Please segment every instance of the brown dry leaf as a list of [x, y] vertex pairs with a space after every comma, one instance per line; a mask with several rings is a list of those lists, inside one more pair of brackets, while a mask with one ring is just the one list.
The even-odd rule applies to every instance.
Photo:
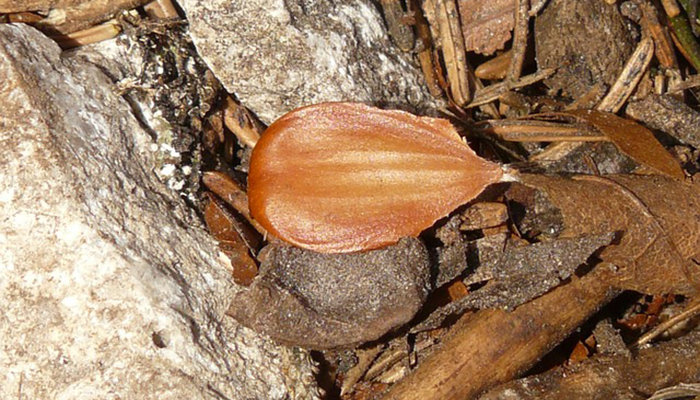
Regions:
[[260, 234], [266, 235], [266, 231], [250, 215], [248, 207], [248, 198], [246, 193], [234, 179], [223, 173], [215, 171], [209, 171], [204, 173], [202, 180], [206, 187], [231, 206], [239, 213], [247, 219]]
[[592, 176], [577, 176], [572, 179], [522, 174], [521, 183], [539, 191], [535, 195], [520, 193], [516, 185], [508, 194], [511, 198], [525, 205], [529, 212], [538, 209], [539, 213], [531, 219], [527, 213], [521, 224], [525, 225], [534, 220], [544, 221], [542, 226], [526, 228], [546, 232], [558, 232], [561, 238], [603, 234], [607, 232], [620, 232], [619, 244], [607, 247], [601, 254], [601, 258], [619, 267], [621, 280], [615, 283], [618, 287], [653, 294], [671, 293], [684, 294], [693, 294], [700, 279], [700, 270], [694, 261], [700, 254], [700, 184], [681, 182], [662, 176], [613, 175], [604, 177]]
[[321, 252], [349, 252], [373, 249], [395, 243], [402, 237], [415, 236], [441, 218], [478, 195], [486, 186], [499, 180], [502, 175], [500, 166], [479, 158], [463, 140], [447, 120], [416, 116], [402, 111], [384, 110], [357, 103], [324, 103], [295, 110], [276, 121], [265, 132], [252, 153], [249, 178], [249, 203], [252, 216], [270, 233], [297, 246]]
[[489, 121], [485, 129], [489, 132], [496, 134], [505, 140], [516, 141], [590, 141], [610, 140], [623, 153], [641, 164], [651, 168], [658, 172], [680, 180], [684, 179], [685, 175], [678, 162], [658, 141], [650, 130], [633, 121], [619, 117], [614, 114], [596, 110], [571, 110], [562, 112], [537, 114], [526, 117], [522, 120], [500, 121]]
[[494, 0], [490, 1], [472, 0], [459, 0], [459, 8], [466, 51], [474, 51], [481, 54], [489, 55], [502, 48], [510, 38], [514, 23], [514, 0]]
[[211, 233], [219, 242], [221, 250], [230, 258], [233, 271], [233, 278], [236, 283], [247, 286], [252, 283], [258, 272], [258, 267], [256, 261], [249, 255], [249, 248], [242, 236], [235, 227], [241, 221], [237, 221], [213, 196], [210, 196], [210, 201], [205, 210], [205, 221]]
[[606, 135], [618, 148], [622, 152], [641, 164], [648, 166], [661, 173], [680, 180], [684, 179], [685, 175], [678, 162], [658, 141], [650, 130], [633, 121], [619, 117], [613, 114], [594, 110], [574, 110], [565, 112], [584, 120]]
[[584, 342], [578, 341], [569, 355], [568, 364], [574, 364], [580, 362], [589, 358], [591, 354], [591, 352]]

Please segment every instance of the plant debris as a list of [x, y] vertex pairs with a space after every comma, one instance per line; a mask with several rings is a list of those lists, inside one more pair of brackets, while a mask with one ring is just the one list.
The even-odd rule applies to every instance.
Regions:
[[597, 84], [602, 83], [609, 87], [614, 83], [633, 50], [633, 36], [616, 7], [599, 0], [551, 0], [535, 22], [535, 39], [538, 68], [557, 68], [557, 74], [545, 80], [546, 84], [551, 88], [575, 99], [582, 97]]
[[[602, 355], [565, 369], [556, 369], [543, 374], [518, 380], [496, 387], [480, 397], [481, 400], [502, 399], [504, 395], [524, 400], [531, 399], [555, 400], [569, 398], [648, 398], [657, 388], [668, 385], [668, 375], [684, 382], [695, 382], [699, 379], [698, 370], [700, 332], [695, 332], [677, 341], [662, 343], [657, 346], [642, 350], [632, 358], [625, 355]], [[682, 393], [696, 395], [697, 391], [687, 391]], [[658, 399], [667, 397], [655, 397]]]
[[296, 346], [317, 349], [348, 347], [376, 339], [411, 320], [428, 296], [430, 270], [427, 251], [419, 239], [404, 239], [396, 245], [367, 252], [343, 254], [323, 254], [299, 248], [276, 246], [265, 250], [259, 276], [248, 289], [236, 293], [228, 313], [240, 322], [281, 342]]
[[[700, 188], [696, 174], [700, 169], [698, 47], [699, 17], [697, 2], [675, 1], [523, 0], [484, 2], [469, 0], [360, 0], [353, 7], [283, 2], [272, 7], [205, 6], [198, 0], [186, 0], [179, 4], [193, 21], [179, 18], [180, 9], [166, 1], [125, 0], [117, 2], [28, 1], [0, 2], [0, 22], [29, 23], [49, 34], [65, 51], [65, 63], [83, 57], [107, 70], [153, 140], [156, 175], [191, 204], [218, 242], [224, 275], [238, 284], [227, 313], [238, 322], [284, 345], [317, 350], [319, 383], [333, 396], [349, 400], [470, 399], [497, 385], [485, 398], [500, 398], [507, 392], [523, 398], [561, 398], [588, 393], [610, 397], [647, 397], [663, 387], [700, 379], [693, 350], [700, 309]], [[117, 45], [134, 62], [116, 71], [99, 53]], [[694, 393], [695, 386], [677, 386], [656, 393], [656, 397]]]
[[[480, 254], [486, 252], [475, 271], [464, 279], [464, 283], [468, 285], [484, 282], [488, 282], [482, 287], [432, 313], [429, 319], [413, 328], [414, 332], [435, 328], [441, 325], [448, 317], [461, 314], [468, 310], [495, 308], [511, 310], [541, 295], [569, 279], [577, 268], [585, 263], [592, 254], [611, 243], [613, 237], [612, 233], [569, 239], [561, 239], [521, 246], [514, 245], [512, 241], [507, 241], [504, 247], [496, 248], [477, 245]], [[480, 238], [477, 243], [485, 240]]]

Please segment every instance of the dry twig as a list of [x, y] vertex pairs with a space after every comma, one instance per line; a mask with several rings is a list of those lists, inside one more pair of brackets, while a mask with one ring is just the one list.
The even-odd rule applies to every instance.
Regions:
[[525, 59], [528, 37], [528, 29], [530, 0], [516, 0], [515, 15], [515, 22], [511, 61], [507, 72], [506, 81], [511, 82], [516, 82], [520, 77]]

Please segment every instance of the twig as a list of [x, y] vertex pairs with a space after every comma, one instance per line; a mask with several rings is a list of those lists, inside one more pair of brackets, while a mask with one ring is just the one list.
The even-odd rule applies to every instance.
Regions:
[[367, 372], [372, 363], [376, 358], [379, 353], [383, 350], [384, 344], [378, 344], [370, 348], [357, 350], [356, 351], [358, 359], [358, 363], [351, 369], [347, 373], [341, 387], [341, 396], [348, 394], [355, 385]]
[[[593, 358], [567, 368], [553, 368], [546, 372], [500, 385], [481, 396], [480, 400], [512, 399], [525, 400], [598, 399], [642, 399], [653, 400], [688, 399], [696, 394], [700, 394], [700, 385], [680, 385], [664, 389], [658, 389], [683, 382], [697, 381], [697, 375], [700, 364], [700, 332], [693, 332], [686, 336], [641, 350], [632, 358], [627, 354], [598, 354]], [[654, 396], [648, 397], [651, 392]]]
[[683, 81], [669, 88], [669, 93], [675, 93], [690, 89], [697, 87], [700, 87], [700, 75], [693, 75], [688, 77]]
[[436, 12], [440, 35], [440, 42], [449, 80], [450, 90], [453, 99], [458, 106], [463, 106], [470, 100], [471, 95], [466, 68], [466, 55], [464, 45], [464, 41], [461, 29], [455, 0], [438, 0]]
[[19, 23], [34, 24], [42, 20], [44, 18], [40, 15], [35, 13], [27, 12], [17, 12], [19, 13], [6, 14], [9, 22], [14, 23]]
[[700, 385], [696, 384], [684, 384], [680, 384], [675, 386], [662, 389], [656, 392], [650, 397], [646, 400], [666, 400], [683, 398], [687, 398], [691, 397], [697, 399], [697, 396], [700, 396]]
[[529, 16], [532, 17], [536, 16], [545, 6], [547, 4], [548, 0], [533, 0], [531, 3], [530, 11], [529, 12]]
[[595, 109], [602, 111], [616, 113], [624, 104], [636, 88], [638, 84], [650, 63], [654, 53], [654, 41], [650, 38], [645, 38], [639, 44], [625, 66], [620, 75], [608, 93], [598, 105]]
[[466, 106], [468, 108], [479, 106], [496, 100], [504, 93], [513, 89], [526, 86], [547, 78], [552, 75], [555, 71], [554, 69], [546, 69], [535, 72], [536, 73], [522, 77], [517, 82], [509, 82], [505, 81], [500, 83], [488, 86], [483, 89], [477, 90], [473, 101]]
[[577, 279], [519, 307], [511, 313], [499, 310], [482, 310], [469, 317], [462, 317], [454, 327], [450, 337], [410, 375], [390, 389], [382, 400], [450, 400], [472, 398], [487, 388], [512, 379], [525, 371], [566, 337], [583, 322], [618, 294], [619, 290], [612, 288], [609, 283], [609, 270], [605, 264], [600, 264], [585, 276]]
[[380, 0], [383, 12], [392, 42], [401, 50], [405, 52], [409, 52], [414, 48], [415, 38], [412, 28], [406, 23], [406, 13], [403, 8], [400, 0]]
[[176, 19], [180, 18], [180, 17], [173, 3], [169, 0], [155, 0], [143, 6], [148, 16], [156, 20], [172, 19]]
[[[496, 105], [490, 102], [480, 106], [480, 110], [489, 115], [495, 119], [501, 118], [501, 115]], [[469, 76], [474, 84], [476, 91], [482, 90], [486, 89], [481, 79], [475, 76], [474, 70], [467, 60], [467, 72]]]
[[227, 128], [245, 145], [251, 148], [255, 146], [260, 137], [260, 132], [262, 131], [262, 127], [258, 125], [247, 109], [238, 103], [230, 96], [226, 96], [224, 100], [224, 122]]
[[545, 121], [511, 120], [497, 120], [488, 122], [487, 131], [498, 136], [507, 141], [526, 142], [555, 141], [581, 142], [586, 141], [610, 141], [604, 134], [579, 126], [573, 126], [567, 123], [560, 123]]
[[149, 0], [110, 0], [108, 1], [94, 1], [60, 2], [63, 3], [71, 3], [59, 8], [51, 6], [48, 15], [42, 20], [35, 25], [38, 29], [50, 35], [64, 35], [88, 29], [98, 24], [119, 16], [123, 12], [135, 11], [134, 9], [144, 4]]
[[672, 317], [666, 321], [660, 324], [650, 331], [641, 336], [634, 344], [632, 347], [639, 348], [657, 337], [674, 326], [699, 314], [700, 314], [700, 302], [697, 302], [691, 305], [688, 309]]
[[114, 38], [121, 32], [121, 27], [114, 20], [83, 30], [63, 35], [49, 36], [58, 43], [61, 48], [66, 49], [98, 42]]
[[421, 43], [417, 47], [421, 49], [418, 54], [418, 57], [429, 91], [434, 97], [439, 98], [443, 96], [443, 92], [439, 85], [435, 70], [434, 59], [434, 46], [432, 41], [432, 37], [429, 24], [420, 5], [417, 0], [408, 0], [408, 4], [410, 5], [410, 9], [413, 13], [415, 21], [415, 27], [417, 35]]
[[675, 36], [679, 43], [679, 47], [684, 55], [692, 65], [696, 71], [700, 71], [700, 46], [694, 36], [687, 17], [681, 13], [675, 0], [664, 0], [662, 3], [669, 18], [670, 24]]
[[681, 14], [681, 11], [679, 6], [676, 0], [661, 0], [661, 3], [666, 13], [670, 18], [674, 18]]
[[693, 32], [696, 36], [700, 36], [700, 5], [697, 1], [691, 0], [679, 0], [679, 2], [686, 11], [688, 15]]
[[245, 191], [230, 177], [220, 172], [211, 171], [205, 172], [202, 179], [206, 187], [230, 205], [239, 213], [262, 235], [266, 236], [266, 231], [250, 214], [247, 195]]
[[512, 56], [506, 77], [506, 81], [510, 82], [514, 82], [518, 80], [522, 72], [526, 52], [528, 37], [528, 31], [530, 0], [515, 0], [516, 6], [514, 10], [515, 15], [514, 38], [513, 36]]
[[668, 69], [677, 69], [677, 61], [672, 42], [667, 30], [660, 24], [657, 12], [657, 8], [653, 6], [647, 0], [637, 0], [635, 2], [643, 14], [640, 22], [647, 35], [653, 38], [655, 46], [655, 55], [661, 65]]

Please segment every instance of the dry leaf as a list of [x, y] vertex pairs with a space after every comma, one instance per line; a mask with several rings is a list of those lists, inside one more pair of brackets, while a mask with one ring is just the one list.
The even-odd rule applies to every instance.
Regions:
[[486, 130], [506, 140], [513, 141], [592, 141], [609, 140], [623, 153], [641, 164], [651, 168], [658, 172], [680, 180], [684, 179], [685, 175], [678, 162], [658, 141], [650, 130], [631, 120], [625, 119], [611, 113], [595, 110], [573, 110], [561, 112], [536, 114], [529, 116], [522, 120], [489, 121]]
[[574, 110], [565, 112], [585, 120], [607, 136], [618, 148], [622, 152], [641, 164], [648, 166], [664, 174], [677, 179], [684, 179], [685, 175], [676, 159], [660, 144], [651, 131], [636, 122], [619, 117], [613, 114], [594, 110]]
[[472, 97], [470, 81], [468, 74], [469, 65], [465, 62], [466, 57], [456, 0], [427, 0], [422, 4], [426, 17], [435, 29], [437, 37], [436, 42], [441, 50], [452, 100], [459, 106], [465, 105]]
[[210, 201], [205, 210], [205, 221], [211, 233], [219, 242], [220, 249], [230, 258], [233, 271], [233, 278], [236, 283], [246, 286], [250, 285], [258, 272], [258, 265], [249, 253], [249, 246], [238, 231], [235, 226], [241, 222], [236, 220], [235, 217], [226, 210], [223, 205], [212, 196], [210, 196]]
[[246, 193], [234, 179], [223, 173], [215, 171], [209, 171], [204, 173], [202, 180], [207, 189], [214, 193], [239, 213], [262, 235], [266, 235], [265, 231], [250, 215], [248, 204], [248, 198]]
[[321, 252], [350, 252], [377, 248], [397, 242], [402, 237], [415, 236], [454, 209], [476, 197], [486, 186], [499, 180], [503, 172], [498, 165], [479, 158], [467, 145], [447, 120], [416, 116], [402, 111], [384, 110], [357, 103], [324, 103], [295, 110], [273, 123], [265, 132], [252, 153], [249, 180], [249, 203], [252, 216], [270, 233], [294, 245]]
[[512, 30], [514, 25], [514, 4], [513, 0], [494, 0], [490, 1], [470, 0], [459, 0], [459, 7], [466, 51], [474, 51], [481, 54], [489, 55], [502, 48], [506, 42], [510, 39]]
[[[619, 243], [604, 250], [601, 255], [602, 259], [618, 266], [622, 280], [614, 284], [620, 288], [653, 294], [671, 293], [684, 294], [693, 294], [700, 279], [700, 271], [694, 261], [700, 254], [700, 184], [680, 182], [663, 176], [614, 175], [602, 177], [592, 176], [577, 176], [572, 179], [523, 174], [521, 178], [522, 183], [540, 192], [536, 196], [520, 194], [516, 189], [509, 191], [509, 196], [526, 205], [527, 212], [539, 210], [532, 218], [544, 221], [543, 225], [535, 229], [542, 232], [558, 232], [560, 238], [602, 234], [615, 231], [620, 233]], [[527, 213], [520, 226], [528, 225], [530, 218]]]

